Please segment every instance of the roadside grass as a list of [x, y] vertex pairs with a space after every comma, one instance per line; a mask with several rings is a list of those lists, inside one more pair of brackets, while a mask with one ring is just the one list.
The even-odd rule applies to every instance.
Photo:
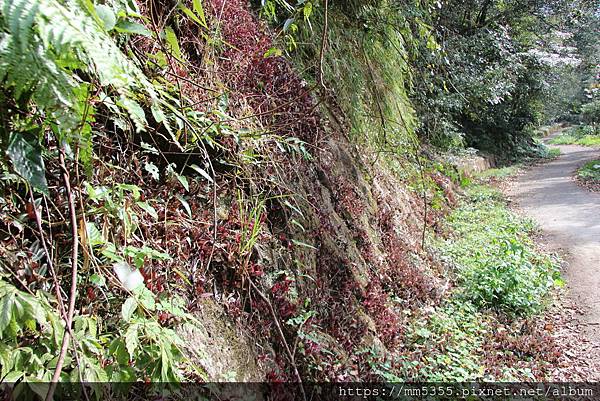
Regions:
[[[416, 379], [430, 381], [509, 380], [527, 380], [536, 377], [532, 372], [549, 363], [541, 356], [521, 355], [498, 346], [498, 333], [508, 333], [515, 338], [525, 337], [525, 333], [511, 331], [513, 327], [542, 312], [549, 303], [552, 289], [562, 284], [556, 259], [537, 250], [532, 236], [536, 229], [534, 223], [511, 212], [501, 192], [491, 186], [475, 183], [467, 188], [461, 205], [447, 217], [447, 238], [434, 239], [434, 246], [450, 268], [454, 286], [449, 295], [427, 315], [415, 320], [408, 329], [408, 336], [414, 349], [421, 353], [424, 361]], [[508, 176], [516, 171], [513, 166], [486, 172], [485, 176]]]
[[577, 170], [576, 178], [582, 186], [593, 192], [600, 192], [600, 159], [591, 161], [585, 164]]
[[531, 156], [524, 159], [523, 162], [527, 163], [534, 162], [542, 160], [548, 160], [553, 159], [561, 155], [560, 149], [551, 147], [548, 146], [539, 139], [534, 137], [535, 147], [536, 151]]
[[522, 164], [514, 164], [514, 165], [503, 167], [495, 168], [491, 168], [477, 174], [476, 177], [477, 178], [485, 180], [490, 179], [502, 179], [507, 178], [516, 174], [520, 168], [521, 168]]
[[557, 148], [552, 148], [541, 144], [541, 148], [537, 155], [537, 157], [524, 159], [523, 161], [514, 163], [510, 165], [496, 168], [491, 168], [476, 174], [476, 178], [487, 183], [494, 181], [503, 180], [513, 176], [517, 174], [521, 168], [527, 165], [541, 161], [545, 161], [553, 159], [561, 155], [561, 151]]
[[548, 154], [548, 158], [552, 158], [552, 159], [560, 156], [561, 154], [561, 150], [558, 148], [549, 148]]
[[587, 181], [596, 181], [600, 182], [600, 160], [594, 160], [587, 163], [580, 168], [578, 170], [577, 174], [580, 179]]
[[593, 147], [600, 147], [600, 130], [597, 126], [585, 125], [580, 125], [568, 129], [562, 134], [550, 140], [549, 143], [557, 145], [574, 144]]

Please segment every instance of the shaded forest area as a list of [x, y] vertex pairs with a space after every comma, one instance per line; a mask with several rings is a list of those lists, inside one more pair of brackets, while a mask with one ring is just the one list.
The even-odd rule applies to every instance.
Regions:
[[457, 168], [456, 160], [481, 155], [500, 164], [554, 156], [539, 140], [540, 127], [565, 121], [597, 138], [600, 119], [598, 26], [600, 11], [593, 1], [452, 0], [370, 1], [201, 0], [182, 1], [124, 0], [1, 0], [0, 5], [0, 146], [2, 150], [0, 187], [0, 357], [2, 381], [13, 385], [13, 397], [57, 398], [64, 389], [34, 384], [60, 381], [121, 383], [111, 388], [90, 384], [85, 395], [126, 394], [131, 383], [236, 381], [305, 382], [340, 381], [589, 380], [564, 353], [544, 315], [561, 281], [558, 259], [535, 246], [535, 225], [509, 211], [501, 195], [484, 179]]

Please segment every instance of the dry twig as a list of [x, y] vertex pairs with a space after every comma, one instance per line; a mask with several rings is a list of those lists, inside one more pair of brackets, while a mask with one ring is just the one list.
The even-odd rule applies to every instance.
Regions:
[[319, 82], [323, 89], [327, 90], [327, 89], [324, 83], [324, 55], [327, 44], [328, 24], [328, 0], [324, 0], [324, 23], [322, 35], [320, 52], [319, 57]]
[[78, 256], [79, 241], [78, 240], [78, 230], [76, 208], [74, 199], [70, 184], [70, 176], [65, 164], [65, 155], [64, 148], [61, 148], [59, 155], [60, 166], [63, 171], [63, 177], [67, 194], [70, 216], [73, 241], [71, 267], [71, 284], [68, 308], [65, 324], [66, 329], [64, 334], [60, 352], [50, 386], [44, 401], [52, 401], [57, 384], [61, 374], [71, 335], [70, 334], [75, 307], [75, 303], [77, 292]]

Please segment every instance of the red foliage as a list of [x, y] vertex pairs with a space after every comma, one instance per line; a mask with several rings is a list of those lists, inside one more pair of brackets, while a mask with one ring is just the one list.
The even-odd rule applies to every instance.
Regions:
[[87, 297], [89, 301], [92, 301], [96, 299], [96, 295], [95, 291], [93, 287], [87, 287], [86, 290]]
[[293, 70], [290, 64], [283, 57], [265, 57], [265, 53], [273, 47], [273, 41], [261, 26], [257, 18], [251, 11], [247, 2], [242, 0], [210, 0], [208, 8], [219, 25], [221, 34], [226, 47], [218, 61], [220, 74], [232, 92], [233, 100], [245, 100], [254, 110], [264, 124], [280, 134], [298, 137], [308, 142], [316, 140], [320, 129], [320, 120], [308, 87]]
[[363, 304], [373, 319], [379, 335], [381, 339], [386, 346], [391, 348], [396, 346], [401, 339], [404, 331], [401, 325], [401, 321], [396, 312], [390, 309], [388, 295], [382, 289], [380, 283], [375, 279], [369, 283], [367, 291], [367, 297], [363, 300]]
[[316, 288], [312, 296], [313, 303], [317, 309], [318, 314], [315, 324], [337, 340], [345, 350], [350, 352], [354, 350], [366, 333], [367, 328], [363, 322], [359, 320], [358, 300], [362, 292], [357, 283], [351, 276], [348, 261], [337, 260], [328, 253], [325, 247], [321, 247], [318, 259], [318, 269], [320, 274], [317, 279]]
[[293, 281], [287, 277], [282, 280], [277, 282], [273, 285], [271, 289], [271, 293], [273, 297], [274, 302], [274, 306], [279, 313], [279, 316], [283, 319], [288, 319], [294, 316], [297, 312], [297, 306], [291, 303], [288, 298], [289, 291]]
[[144, 268], [140, 270], [147, 288], [151, 291], [155, 293], [161, 293], [164, 289], [164, 277], [158, 274], [152, 267], [147, 267], [149, 268]]
[[357, 193], [355, 185], [352, 185], [345, 177], [339, 177], [335, 194], [337, 199], [353, 219], [358, 218], [364, 212], [365, 206], [364, 202], [361, 196]]
[[396, 230], [393, 220], [393, 216], [394, 210], [380, 213], [379, 220], [380, 228], [382, 235], [382, 241], [386, 251], [386, 259], [385, 266], [381, 266], [380, 270], [388, 279], [383, 283], [392, 289], [395, 294], [405, 299], [415, 299], [423, 301], [431, 298], [434, 287], [432, 280], [418, 267], [410, 263], [408, 248]]

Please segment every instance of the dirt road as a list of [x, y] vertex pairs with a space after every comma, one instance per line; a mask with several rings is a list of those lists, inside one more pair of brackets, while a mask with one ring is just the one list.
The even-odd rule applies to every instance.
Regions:
[[580, 330], [599, 350], [600, 344], [600, 193], [592, 193], [577, 185], [573, 177], [577, 168], [591, 159], [600, 159], [600, 150], [572, 145], [560, 145], [561, 156], [554, 161], [534, 167], [518, 178], [509, 194], [526, 215], [536, 220], [545, 234], [549, 247], [566, 255], [567, 267], [565, 273], [569, 296], [584, 312]]

